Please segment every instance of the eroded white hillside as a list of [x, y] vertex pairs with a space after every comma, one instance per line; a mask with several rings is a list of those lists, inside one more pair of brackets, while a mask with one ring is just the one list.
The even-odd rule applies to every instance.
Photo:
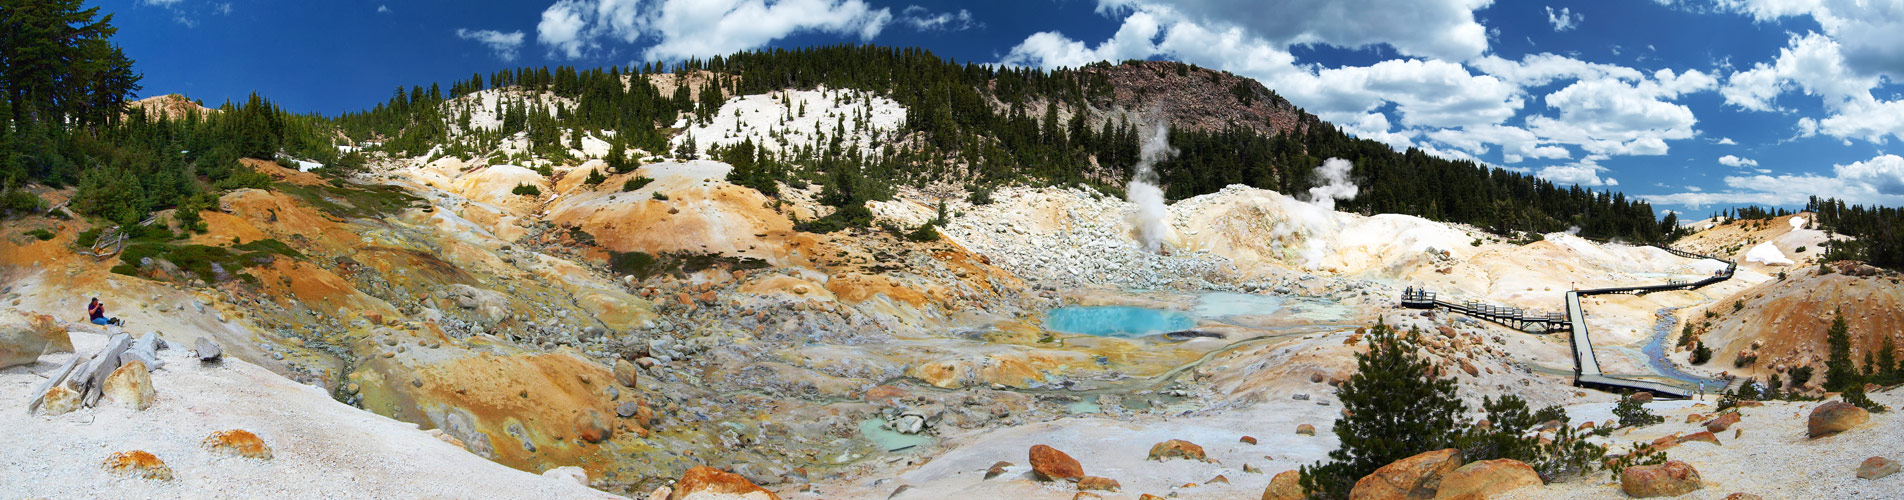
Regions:
[[687, 117], [674, 126], [684, 129], [671, 143], [676, 148], [691, 139], [698, 153], [704, 154], [713, 147], [737, 144], [749, 139], [771, 151], [786, 151], [790, 149], [822, 149], [837, 136], [845, 148], [855, 148], [870, 156], [883, 144], [892, 140], [907, 121], [907, 109], [895, 101], [863, 91], [821, 88], [814, 90], [789, 90], [730, 98], [713, 117], [703, 123]]

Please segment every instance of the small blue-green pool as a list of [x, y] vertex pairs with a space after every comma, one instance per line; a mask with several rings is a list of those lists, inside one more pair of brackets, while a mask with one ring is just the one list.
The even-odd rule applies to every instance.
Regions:
[[1191, 329], [1197, 324], [1191, 317], [1181, 312], [1126, 306], [1076, 306], [1050, 310], [1045, 317], [1045, 328], [1056, 332], [1113, 337], [1135, 337]]

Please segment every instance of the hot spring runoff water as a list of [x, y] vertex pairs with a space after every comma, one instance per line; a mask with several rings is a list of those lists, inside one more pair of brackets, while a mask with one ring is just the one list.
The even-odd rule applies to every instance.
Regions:
[[1197, 324], [1189, 315], [1180, 312], [1127, 306], [1081, 306], [1055, 309], [1048, 312], [1045, 321], [1045, 329], [1067, 333], [1114, 337], [1135, 337], [1191, 329]]

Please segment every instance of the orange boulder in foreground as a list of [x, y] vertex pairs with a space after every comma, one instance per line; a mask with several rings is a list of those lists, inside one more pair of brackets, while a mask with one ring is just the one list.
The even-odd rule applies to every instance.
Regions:
[[1049, 446], [1041, 444], [1032, 447], [1029, 452], [1029, 459], [1036, 477], [1044, 481], [1067, 480], [1079, 480], [1084, 476], [1082, 468], [1079, 462], [1063, 452]]
[[669, 500], [697, 500], [717, 498], [747, 500], [781, 500], [774, 493], [752, 483], [740, 475], [705, 466], [699, 466], [688, 470], [674, 488]]

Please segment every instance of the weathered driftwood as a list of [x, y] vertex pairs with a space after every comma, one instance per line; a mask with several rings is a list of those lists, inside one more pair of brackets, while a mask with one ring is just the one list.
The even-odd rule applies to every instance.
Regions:
[[156, 370], [162, 367], [163, 363], [155, 352], [161, 348], [160, 340], [157, 336], [157, 332], [149, 332], [132, 343], [122, 357], [121, 365], [134, 359], [144, 362], [148, 370]]
[[76, 388], [82, 392], [84, 405], [91, 406], [101, 397], [104, 380], [121, 365], [121, 356], [131, 344], [129, 335], [119, 334], [112, 337], [104, 348], [79, 372], [74, 374], [73, 381], [81, 385]]
[[38, 386], [33, 393], [33, 398], [26, 409], [29, 413], [36, 410], [43, 402], [46, 392], [58, 384], [64, 381], [77, 365], [82, 361], [84, 357], [76, 355], [73, 359], [66, 362], [57, 370], [56, 374]]

